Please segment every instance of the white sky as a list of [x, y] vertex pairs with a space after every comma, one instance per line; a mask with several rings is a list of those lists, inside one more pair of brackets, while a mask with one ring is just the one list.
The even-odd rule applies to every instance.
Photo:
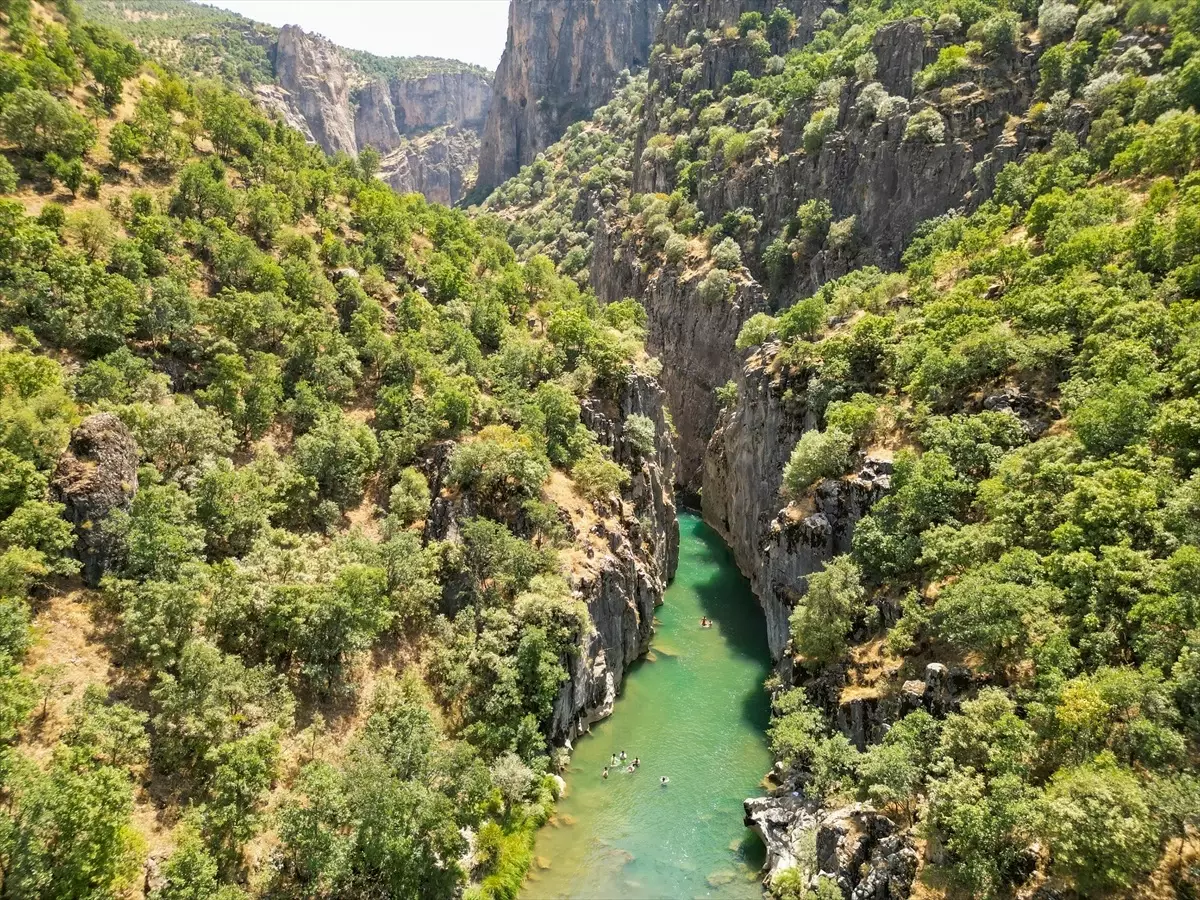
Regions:
[[307, 31], [319, 33], [341, 45], [385, 56], [435, 56], [462, 60], [494, 70], [498, 64], [506, 41], [508, 0], [204, 0], [211, 5], [234, 11], [252, 19], [276, 26], [295, 23]]

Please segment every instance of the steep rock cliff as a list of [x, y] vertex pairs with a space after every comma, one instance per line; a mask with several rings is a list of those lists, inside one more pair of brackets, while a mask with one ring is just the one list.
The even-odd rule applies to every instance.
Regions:
[[702, 502], [703, 517], [729, 543], [739, 568], [746, 574], [766, 616], [771, 655], [779, 661], [789, 639], [788, 620], [797, 599], [805, 593], [805, 577], [821, 569], [828, 559], [849, 549], [854, 526], [890, 483], [890, 464], [868, 457], [858, 472], [844, 479], [828, 480], [815, 487], [809, 507], [788, 506], [780, 496], [783, 470], [798, 438], [817, 424], [810, 411], [793, 397], [803, 394], [775, 364], [776, 345], [767, 345], [759, 350], [737, 374], [737, 401], [721, 412], [704, 460]]
[[686, 271], [675, 265], [646, 271], [640, 264], [634, 249], [621, 242], [620, 225], [598, 222], [591, 274], [592, 285], [601, 301], [611, 302], [635, 296], [647, 310], [647, 349], [665, 361], [662, 380], [679, 440], [679, 462], [676, 473], [680, 485], [693, 492], [700, 488], [705, 448], [716, 424], [718, 411], [715, 390], [734, 377], [740, 365], [733, 351], [734, 341], [746, 318], [766, 309], [766, 298], [757, 283], [747, 278], [735, 283], [732, 297], [717, 302], [702, 300], [699, 294], [701, 271]]
[[560, 136], [570, 124], [584, 118], [610, 98], [620, 71], [645, 66], [662, 8], [661, 0], [514, 0], [510, 3], [507, 43], [496, 74], [493, 98], [483, 135], [478, 184], [491, 188], [513, 175]]
[[473, 182], [479, 149], [479, 135], [475, 130], [448, 126], [411, 139], [401, 137], [398, 145], [381, 160], [379, 177], [397, 191], [422, 193], [428, 200], [453, 206], [469, 191]]
[[[637, 374], [630, 379], [616, 405], [595, 400], [584, 402], [581, 418], [601, 444], [613, 450], [613, 459], [631, 471], [631, 482], [619, 506], [594, 525], [582, 543], [586, 548], [572, 574], [572, 588], [587, 604], [593, 631], [582, 638], [580, 652], [568, 661], [569, 680], [563, 685], [555, 704], [551, 728], [553, 739], [569, 741], [609, 714], [629, 665], [648, 650], [653, 631], [653, 616], [668, 582], [673, 578], [678, 560], [679, 538], [673, 489], [674, 447], [662, 389], [653, 379]], [[623, 436], [625, 419], [634, 414], [648, 416], [656, 425], [656, 450], [652, 457], [641, 456]], [[614, 518], [620, 527], [609, 527]]]
[[275, 73], [281, 87], [288, 92], [290, 102], [307, 124], [307, 129], [317, 143], [329, 153], [341, 152], [356, 154], [358, 148], [350, 99], [349, 75], [345, 62], [332, 44], [306, 33], [296, 25], [286, 25], [280, 32], [274, 55]]

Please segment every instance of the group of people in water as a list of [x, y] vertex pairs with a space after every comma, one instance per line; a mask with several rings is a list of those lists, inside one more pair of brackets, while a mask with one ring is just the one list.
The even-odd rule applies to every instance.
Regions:
[[[618, 754], [612, 754], [609, 766], [605, 766], [602, 773], [602, 779], [607, 780], [611, 769], [618, 772], [623, 764], [624, 770], [628, 775], [634, 773], [641, 765], [639, 757], [635, 757], [626, 765], [628, 758], [627, 753], [623, 750]], [[664, 786], [670, 782], [668, 776], [660, 776], [660, 784]]]
[[700, 628], [710, 628], [714, 626], [712, 620], [702, 615], [700, 622]]

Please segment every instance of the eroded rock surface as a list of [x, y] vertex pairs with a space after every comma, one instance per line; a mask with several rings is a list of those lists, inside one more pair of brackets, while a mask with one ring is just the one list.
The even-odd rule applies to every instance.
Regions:
[[58, 462], [51, 483], [52, 497], [66, 506], [66, 513], [76, 532], [75, 554], [83, 564], [83, 579], [88, 586], [96, 587], [107, 570], [111, 568], [120, 549], [119, 543], [103, 526], [111, 511], [128, 509], [137, 489], [138, 448], [130, 432], [121, 420], [111, 413], [98, 413], [85, 419], [72, 433], [68, 447]]

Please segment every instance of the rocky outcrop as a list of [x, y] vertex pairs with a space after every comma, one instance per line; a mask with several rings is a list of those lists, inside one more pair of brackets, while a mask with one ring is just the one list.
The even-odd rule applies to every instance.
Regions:
[[[572, 574], [572, 589], [586, 602], [593, 630], [582, 638], [580, 652], [568, 661], [569, 678], [556, 699], [551, 727], [552, 739], [570, 741], [609, 714], [629, 665], [649, 649], [655, 607], [661, 603], [666, 584], [673, 578], [678, 560], [679, 538], [673, 490], [674, 446], [661, 388], [653, 379], [640, 374], [630, 377], [617, 403], [586, 400], [581, 411], [581, 420], [632, 475], [616, 517], [620, 527], [614, 529], [605, 524], [613, 515], [597, 523], [585, 544], [585, 559]], [[648, 416], [656, 425], [656, 451], [650, 456], [641, 455], [624, 436], [624, 422], [633, 414]]]
[[137, 489], [138, 448], [130, 432], [121, 420], [111, 413], [99, 413], [86, 418], [72, 433], [68, 447], [58, 462], [51, 483], [52, 497], [66, 507], [66, 515], [74, 527], [76, 535], [75, 553], [83, 565], [83, 579], [88, 586], [96, 587], [107, 570], [111, 568], [121, 548], [119, 541], [102, 526], [112, 511], [128, 509]]
[[343, 152], [353, 155], [358, 150], [351, 104], [349, 74], [344, 60], [332, 44], [306, 33], [296, 25], [288, 25], [281, 29], [274, 54], [275, 73], [281, 87], [288, 93], [289, 101], [306, 123], [308, 131], [316, 142], [329, 153]]
[[458, 203], [470, 189], [473, 184], [479, 149], [479, 134], [475, 131], [451, 126], [411, 139], [401, 138], [399, 145], [380, 161], [379, 177], [399, 192], [415, 192], [423, 194], [428, 201], [451, 205]]
[[661, 0], [514, 0], [510, 3], [507, 43], [496, 74], [492, 102], [483, 135], [478, 183], [490, 189], [513, 175], [559, 137], [569, 125], [584, 118], [609, 99], [622, 70], [635, 70], [647, 64], [656, 26], [661, 15]]
[[787, 506], [779, 495], [783, 470], [799, 437], [817, 424], [802, 400], [806, 384], [794, 382], [785, 370], [776, 371], [777, 344], [760, 348], [737, 373], [737, 401], [721, 412], [704, 460], [702, 503], [703, 518], [729, 543], [740, 569], [746, 574], [766, 616], [772, 657], [779, 660], [788, 641], [788, 620], [797, 599], [805, 593], [807, 576], [821, 569], [827, 560], [849, 550], [855, 524], [890, 485], [890, 464], [880, 459], [866, 459], [858, 471], [847, 478], [824, 481], [813, 490], [810, 507]]
[[827, 811], [806, 797], [800, 789], [769, 797], [750, 798], [744, 802], [745, 824], [759, 835], [768, 850], [763, 879], [769, 884], [785, 870], [796, 870], [804, 886], [814, 888], [820, 878], [832, 879], [848, 900], [904, 900], [909, 897], [916, 874], [918, 859], [911, 832], [899, 829], [893, 821], [862, 803]]

